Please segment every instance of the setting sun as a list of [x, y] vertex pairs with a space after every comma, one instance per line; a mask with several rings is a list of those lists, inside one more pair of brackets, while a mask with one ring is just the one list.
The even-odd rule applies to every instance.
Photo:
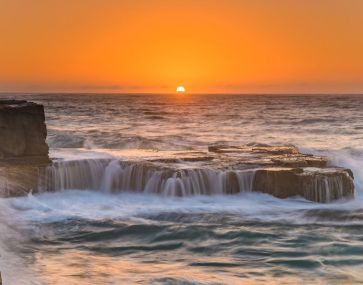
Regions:
[[182, 86], [178, 86], [176, 90], [178, 94], [179, 93], [184, 93], [185, 92], [185, 88]]
[[363, 125], [363, 0], [71, 0], [0, 0], [0, 285], [131, 284], [286, 284], [363, 284]]

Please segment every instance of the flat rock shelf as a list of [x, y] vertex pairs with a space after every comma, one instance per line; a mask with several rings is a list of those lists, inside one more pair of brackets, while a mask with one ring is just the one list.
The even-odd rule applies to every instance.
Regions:
[[[109, 158], [102, 158], [102, 152], [98, 153], [101, 158], [69, 159], [56, 159], [63, 156], [61, 151], [55, 152], [52, 165], [43, 170], [39, 184], [39, 191], [56, 191], [70, 189], [90, 189], [98, 191], [116, 192], [127, 191], [154, 193], [170, 196], [180, 196], [224, 194], [237, 194], [243, 192], [260, 192], [269, 194], [279, 198], [285, 198], [299, 196], [311, 201], [324, 203], [343, 198], [352, 198], [354, 194], [353, 174], [351, 170], [329, 165], [329, 158], [301, 153], [293, 146], [270, 146], [258, 144], [251, 144], [242, 146], [210, 146], [208, 151], [168, 151], [138, 150], [114, 150]], [[91, 153], [84, 150], [77, 150], [77, 156], [90, 157]]]

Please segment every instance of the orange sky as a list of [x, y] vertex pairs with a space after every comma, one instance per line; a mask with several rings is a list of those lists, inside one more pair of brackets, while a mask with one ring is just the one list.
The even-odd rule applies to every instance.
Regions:
[[213, 93], [266, 93], [363, 92], [363, 0], [215, 0], [106, 0], [0, 0], [0, 91], [29, 91], [142, 92], [174, 92], [177, 85], [185, 85], [188, 91], [194, 93], [208, 92]]

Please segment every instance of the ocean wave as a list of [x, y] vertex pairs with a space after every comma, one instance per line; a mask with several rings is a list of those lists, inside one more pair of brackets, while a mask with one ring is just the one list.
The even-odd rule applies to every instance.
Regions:
[[[229, 223], [233, 224], [237, 221], [241, 223], [263, 223], [282, 224], [286, 223], [299, 225], [312, 224], [363, 225], [361, 201], [341, 201], [329, 204], [320, 204], [312, 203], [302, 199], [289, 199], [281, 200], [265, 194], [247, 193], [230, 196], [197, 196], [181, 198], [177, 197], [163, 197], [158, 195], [135, 193], [127, 193], [111, 194], [82, 190], [68, 190], [61, 192], [51, 192], [24, 197], [7, 199], [2, 201], [17, 212], [18, 217], [30, 222], [44, 223], [76, 219], [96, 220], [115, 219], [143, 219], [152, 221], [179, 222], [196, 221], [210, 223], [215, 219], [222, 218]], [[223, 220], [214, 220], [214, 222], [222, 222]]]
[[[92, 269], [94, 277], [83, 275], [77, 282], [82, 284], [115, 282], [122, 285], [124, 281], [120, 280], [104, 267], [100, 270], [100, 264], [120, 267], [120, 260], [128, 260], [138, 267], [152, 262], [156, 266], [155, 271], [159, 279], [170, 278], [167, 268], [163, 267], [163, 258], [174, 266], [179, 263], [183, 269], [194, 270], [202, 275], [204, 270], [219, 270], [219, 277], [231, 278], [232, 284], [238, 280], [231, 277], [237, 274], [251, 274], [257, 270], [264, 270], [263, 276], [271, 278], [274, 274], [268, 270], [279, 270], [282, 277], [289, 273], [299, 278], [305, 279], [304, 273], [317, 270], [329, 278], [329, 271], [336, 266], [349, 266], [353, 270], [363, 265], [361, 231], [363, 219], [351, 219], [346, 216], [362, 215], [362, 210], [359, 205], [353, 202], [341, 202], [328, 205], [320, 205], [299, 199], [280, 200], [264, 194], [249, 194], [232, 197], [219, 196], [209, 197], [201, 196], [186, 198], [171, 198], [132, 193], [110, 194], [85, 191], [70, 190], [62, 192], [41, 194], [18, 198], [0, 199], [2, 209], [6, 208], [11, 215], [13, 227], [17, 230], [8, 237], [15, 242], [8, 246], [14, 253], [16, 247], [33, 258], [18, 260], [18, 256], [8, 256], [8, 267], [1, 267], [7, 279], [22, 262], [26, 272], [32, 267], [31, 275], [17, 273], [23, 281], [15, 284], [75, 284], [75, 279], [68, 274], [75, 265], [81, 273]], [[40, 267], [46, 281], [39, 283], [34, 275]], [[155, 275], [143, 274], [143, 282], [147, 284], [155, 280]], [[341, 278], [353, 272], [335, 272]], [[130, 279], [127, 283], [133, 282], [135, 276], [124, 273]], [[183, 278], [177, 272], [175, 267], [171, 267], [177, 278]], [[212, 284], [206, 280], [197, 280], [203, 284]], [[92, 256], [92, 263], [83, 263]], [[13, 237], [23, 237], [21, 243]], [[52, 271], [62, 265], [63, 270]], [[64, 283], [54, 283], [57, 278]], [[122, 267], [130, 268], [124, 263]], [[25, 283], [30, 279], [32, 283]]]
[[[46, 119], [49, 132], [48, 140], [52, 155], [58, 148], [65, 153], [64, 161], [84, 159], [83, 152], [87, 149], [93, 150], [86, 159], [112, 161], [114, 152], [120, 149], [151, 149], [155, 150], [200, 149], [217, 142], [229, 145], [245, 144], [253, 140], [270, 144], [288, 143], [300, 146], [310, 153], [322, 154], [332, 158], [332, 163], [353, 169], [356, 191], [355, 199], [348, 201], [343, 200], [328, 204], [311, 203], [300, 198], [278, 199], [265, 194], [245, 193], [234, 195], [199, 195], [184, 197], [167, 197], [146, 193], [133, 193], [129, 192], [113, 193], [92, 190], [90, 186], [71, 185], [62, 191], [41, 193], [18, 198], [0, 199], [0, 266], [5, 284], [43, 285], [128, 284], [137, 283], [154, 284], [235, 284], [251, 282], [265, 284], [273, 280], [277, 283], [323, 283], [327, 284], [363, 282], [362, 269], [363, 183], [362, 116], [363, 96], [207, 96], [189, 95], [177, 100], [175, 96], [111, 95], [100, 94], [86, 95], [28, 95], [26, 98], [45, 104]], [[96, 173], [89, 180], [97, 177]]]

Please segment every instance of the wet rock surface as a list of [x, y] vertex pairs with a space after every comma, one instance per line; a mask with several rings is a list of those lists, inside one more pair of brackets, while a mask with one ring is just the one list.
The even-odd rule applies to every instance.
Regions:
[[46, 130], [44, 110], [43, 106], [35, 103], [19, 100], [0, 100], [0, 196], [17, 196], [24, 195], [33, 190], [36, 191], [38, 186], [38, 175], [40, 170], [50, 163], [48, 152], [48, 146], [46, 142], [47, 130]]
[[286, 198], [296, 196], [301, 196], [309, 200], [317, 202], [329, 202], [343, 198], [350, 198], [354, 196], [354, 190], [353, 175], [352, 170], [338, 167], [329, 166], [329, 159], [326, 157], [300, 153], [298, 149], [294, 146], [273, 146], [257, 144], [251, 144], [246, 146], [234, 147], [229, 147], [217, 146], [209, 147], [209, 151], [217, 153], [221, 155], [223, 159], [239, 160], [232, 163], [232, 169], [239, 169], [254, 168], [255, 172], [252, 184], [251, 191], [266, 193], [279, 198]]
[[354, 196], [353, 174], [350, 170], [330, 165], [328, 157], [300, 153], [297, 147], [291, 145], [281, 146], [274, 146], [254, 143], [238, 146], [213, 145], [208, 147], [208, 151], [182, 151], [132, 150], [107, 150], [106, 154], [101, 151], [90, 151], [75, 148], [72, 154], [69, 149], [65, 155], [61, 150], [52, 150], [53, 163], [49, 165], [48, 148], [46, 141], [46, 130], [43, 106], [25, 101], [3, 100], [0, 105], [0, 196], [4, 197], [24, 195], [30, 192], [67, 190], [65, 189], [84, 189], [113, 192], [122, 191], [134, 191], [176, 196], [222, 194], [236, 194], [242, 192], [258, 192], [265, 193], [281, 198], [300, 196], [315, 202], [329, 202], [343, 198], [350, 198]]
[[13, 165], [0, 166], [0, 197], [5, 197], [24, 196], [32, 192], [37, 192], [38, 188], [39, 174], [41, 170], [45, 168], [45, 166], [35, 165]]
[[[196, 151], [115, 150], [109, 159], [90, 159], [78, 160], [56, 159], [56, 157], [62, 157], [62, 153], [54, 153], [55, 160], [52, 166], [47, 168], [43, 183], [44, 191], [53, 191], [69, 189], [91, 189], [111, 192], [130, 191], [153, 193], [171, 196], [205, 195], [216, 194], [235, 194], [243, 192], [258, 192], [265, 193], [281, 198], [300, 196], [315, 202], [329, 202], [343, 198], [350, 198], [354, 196], [353, 173], [348, 169], [332, 166], [327, 157], [300, 153], [295, 146], [271, 146], [255, 144], [241, 146], [210, 146], [208, 152]], [[88, 157], [87, 151], [82, 156]]]
[[349, 171], [345, 169], [335, 168], [327, 168], [323, 169], [315, 168], [267, 168], [256, 170], [252, 190], [258, 192], [267, 193], [279, 198], [287, 198], [293, 196], [301, 196], [309, 200], [317, 202], [330, 202], [342, 198], [354, 197], [354, 187], [353, 178], [349, 175]]

